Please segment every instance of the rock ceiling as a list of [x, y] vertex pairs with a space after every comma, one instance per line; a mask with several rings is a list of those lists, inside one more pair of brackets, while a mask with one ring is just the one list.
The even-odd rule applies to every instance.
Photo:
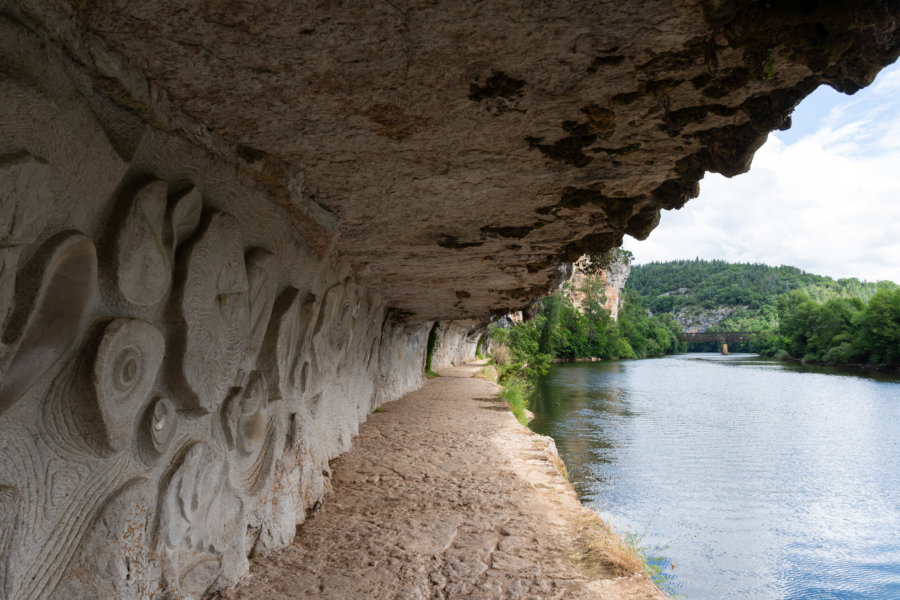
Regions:
[[167, 0], [139, 3], [117, 0], [92, 3], [34, 0], [3, 8], [64, 49], [94, 88], [159, 129], [172, 130], [236, 164], [242, 175], [265, 183], [295, 221], [296, 228], [322, 253], [350, 263], [357, 277], [370, 281], [398, 311], [416, 320], [478, 316], [527, 305], [559, 283], [567, 263], [586, 251], [601, 251], [620, 243], [624, 233], [644, 239], [658, 222], [660, 210], [678, 208], [695, 195], [705, 170], [731, 176], [744, 172], [769, 131], [789, 126], [792, 108], [821, 83], [853, 94], [900, 54], [898, 1], [843, 2], [806, 0], [775, 2], [737, 0], [490, 2], [384, 0], [377, 2]]

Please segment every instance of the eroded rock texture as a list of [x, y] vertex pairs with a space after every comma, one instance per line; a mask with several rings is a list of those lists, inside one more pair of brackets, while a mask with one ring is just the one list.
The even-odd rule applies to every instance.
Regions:
[[631, 270], [629, 259], [617, 248], [600, 255], [584, 255], [573, 263], [572, 274], [563, 291], [572, 301], [576, 310], [583, 311], [586, 301], [592, 299], [597, 301], [609, 314], [613, 320], [617, 320], [618, 314], [624, 303], [623, 291]]
[[[422, 385], [425, 341], [432, 323], [404, 324], [378, 293], [327, 254], [321, 256], [300, 236], [264, 186], [174, 135], [147, 127], [78, 84], [52, 49], [12, 20], [0, 17], [1, 97], [5, 108], [0, 115], [0, 318], [0, 598], [7, 600], [54, 598], [195, 598], [232, 583], [247, 570], [248, 554], [288, 543], [308, 511], [329, 489], [329, 460], [348, 449], [359, 424], [374, 407]], [[470, 325], [446, 324], [453, 361], [475, 354]]]
[[[197, 597], [231, 583], [246, 569], [248, 553], [283, 545], [328, 488], [328, 460], [347, 449], [358, 424], [376, 406], [420, 385], [430, 322], [521, 308], [559, 283], [579, 254], [607, 250], [628, 233], [642, 238], [655, 226], [660, 209], [677, 208], [694, 195], [704, 169], [731, 175], [744, 171], [769, 130], [786, 125], [793, 105], [822, 82], [852, 93], [898, 55], [897, 2], [750, 1], [470, 3], [155, 2], [0, 0], [0, 507], [0, 599]], [[469, 323], [444, 324], [437, 366], [472, 356], [478, 336]]]
[[269, 186], [317, 248], [335, 247], [340, 258], [384, 293], [388, 303], [421, 319], [466, 317], [525, 306], [561, 281], [560, 263], [614, 246], [625, 232], [643, 239], [657, 223], [661, 209], [679, 208], [697, 193], [697, 182], [706, 170], [731, 176], [745, 171], [769, 130], [788, 126], [792, 107], [821, 83], [850, 94], [866, 84], [900, 52], [897, 30], [898, 2], [885, 0], [863, 2], [714, 0], [513, 2], [391, 2], [341, 3], [276, 0], [261, 3], [177, 2], [18, 0], [14, 9], [82, 65], [93, 86], [162, 129], [178, 130]]

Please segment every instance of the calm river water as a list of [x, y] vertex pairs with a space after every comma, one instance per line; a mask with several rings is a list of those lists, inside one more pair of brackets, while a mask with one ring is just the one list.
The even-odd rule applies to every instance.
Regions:
[[854, 376], [832, 370], [789, 366], [748, 355], [692, 354], [648, 360], [555, 365], [539, 386], [532, 429], [554, 437], [582, 501], [596, 509], [619, 530], [635, 532], [666, 567], [668, 591], [693, 599], [900, 599], [900, 379]]

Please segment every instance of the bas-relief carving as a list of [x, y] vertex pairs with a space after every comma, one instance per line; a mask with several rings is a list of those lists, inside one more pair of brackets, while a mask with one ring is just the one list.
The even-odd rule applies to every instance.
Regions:
[[[56, 598], [191, 598], [228, 584], [245, 571], [248, 549], [286, 544], [305, 512], [328, 490], [328, 461], [356, 426], [361, 406], [371, 406], [376, 366], [385, 380], [395, 376], [385, 340], [401, 341], [354, 280], [296, 260], [307, 251], [291, 251], [283, 242], [268, 244], [270, 236], [232, 215], [234, 206], [212, 196], [191, 176], [154, 176], [145, 163], [129, 171], [110, 198], [58, 201], [47, 184], [61, 173], [81, 173], [80, 155], [63, 168], [24, 149], [0, 157], [0, 464], [0, 600]], [[122, 139], [128, 158], [141, 155], [137, 141]], [[50, 209], [79, 218], [47, 219]], [[330, 410], [317, 417], [326, 398]]]
[[208, 412], [214, 411], [223, 401], [228, 389], [234, 385], [237, 367], [241, 364], [248, 350], [251, 319], [249, 300], [250, 292], [240, 225], [235, 218], [225, 213], [211, 212], [195, 241], [189, 242], [184, 268], [186, 276], [179, 307], [184, 321], [182, 361], [180, 367], [185, 385], [184, 394], [180, 396], [188, 408], [198, 408]]
[[127, 449], [134, 436], [134, 424], [140, 409], [147, 402], [164, 356], [165, 340], [161, 332], [154, 326], [141, 320], [119, 318], [111, 321], [106, 325], [99, 345], [93, 367], [92, 380], [100, 419], [105, 429], [105, 441], [112, 453]]
[[227, 447], [230, 451], [230, 480], [235, 487], [247, 495], [255, 495], [260, 492], [271, 473], [274, 462], [281, 449], [279, 444], [284, 439], [282, 405], [278, 400], [270, 400], [265, 377], [257, 370], [250, 375], [247, 385], [230, 396], [223, 407], [222, 416], [222, 426]]
[[[167, 594], [190, 597], [237, 578], [246, 568], [244, 533], [245, 504], [268, 485], [285, 436], [286, 398], [298, 398], [299, 359], [312, 311], [308, 297], [271, 318], [277, 282], [272, 273], [273, 253], [261, 248], [244, 249], [238, 222], [226, 213], [211, 210], [199, 230], [198, 194], [189, 193], [172, 203], [165, 182], [150, 182], [128, 196], [123, 228], [115, 236], [115, 271], [101, 269], [117, 288], [109, 305], [144, 308], [157, 304], [165, 324], [164, 300], [179, 268], [185, 277], [176, 280], [175, 298], [186, 329], [179, 366], [184, 378], [171, 387], [160, 374], [167, 359], [165, 333], [147, 319], [96, 314], [92, 326], [85, 323], [87, 314], [97, 309], [98, 267], [93, 241], [77, 231], [53, 235], [15, 275], [18, 284], [11, 313], [23, 324], [5, 326], [3, 341], [10, 351], [0, 389], [3, 412], [25, 397], [36, 404], [40, 418], [32, 430], [5, 440], [0, 452], [13, 460], [0, 470], [0, 551], [0, 590], [5, 598], [41, 598], [64, 592], [86, 597], [93, 584], [83, 574], [97, 567], [117, 593], [146, 598], [157, 579]], [[261, 370], [241, 373], [267, 343], [272, 347], [277, 385], [270, 386]], [[102, 544], [128, 548], [135, 560], [97, 564]], [[154, 544], [149, 533], [136, 543], [134, 524], [122, 515], [137, 510], [147, 530], [153, 522]], [[155, 485], [141, 484], [140, 506], [124, 491], [154, 478], [162, 481], [159, 500], [153, 501]], [[50, 373], [52, 378], [41, 398], [30, 397], [27, 392]], [[55, 549], [49, 557], [39, 555], [49, 545]], [[137, 278], [123, 265], [130, 265], [141, 275]]]
[[200, 441], [192, 443], [182, 451], [165, 483], [157, 516], [157, 544], [159, 552], [163, 557], [163, 573], [170, 587], [179, 592], [196, 596], [206, 592], [221, 577], [232, 581], [246, 569], [246, 552], [243, 546], [242, 503], [228, 482], [226, 460], [222, 452], [208, 443]]
[[14, 537], [14, 529], [19, 519], [19, 512], [22, 501], [21, 493], [16, 488], [0, 484], [0, 598], [9, 598], [11, 591], [9, 571], [9, 563], [12, 553]]
[[70, 599], [81, 598], [97, 598], [123, 600], [135, 600], [160, 597], [160, 579], [154, 576], [154, 552], [149, 542], [156, 497], [155, 485], [150, 480], [137, 478], [131, 481], [114, 492], [97, 512], [80, 542], [78, 552], [74, 555], [54, 592], [54, 597]]
[[166, 233], [167, 183], [162, 181], [153, 181], [136, 192], [129, 206], [123, 222], [118, 228], [113, 255], [116, 259], [115, 280], [124, 300], [136, 306], [155, 305], [167, 294], [171, 280], [172, 259]]
[[266, 374], [273, 387], [272, 393], [280, 398], [289, 399], [315, 395], [311, 379], [307, 336], [312, 322], [317, 299], [312, 293], [302, 293], [296, 288], [289, 286], [279, 294], [271, 313], [271, 317], [261, 350], [259, 364]]
[[326, 373], [336, 371], [351, 340], [352, 327], [358, 316], [359, 304], [356, 287], [348, 277], [344, 282], [335, 285], [329, 288], [322, 303], [313, 334], [313, 347], [316, 360]]
[[8, 351], [5, 365], [0, 365], [4, 373], [0, 382], [0, 415], [9, 408], [49, 369], [54, 365], [71, 346], [78, 334], [94, 294], [97, 277], [97, 259], [95, 249], [91, 240], [77, 232], [62, 232], [44, 243], [32, 260], [16, 277], [16, 306], [7, 322], [2, 341], [4, 349]]
[[[5, 323], [13, 306], [13, 298], [16, 282], [15, 276], [22, 248], [35, 242], [43, 227], [43, 219], [45, 207], [52, 204], [52, 196], [49, 188], [50, 170], [46, 160], [32, 155], [23, 149], [6, 155], [0, 154], [0, 196], [3, 200], [0, 204], [0, 323]], [[3, 371], [3, 360], [10, 352], [0, 351], [0, 375]]]
[[145, 410], [138, 433], [138, 447], [141, 458], [147, 466], [153, 466], [161, 456], [165, 454], [176, 434], [178, 429], [178, 418], [174, 404], [167, 397], [156, 397], [149, 404]]
[[[328, 456], [295, 456], [305, 423], [313, 418], [323, 379], [334, 376], [357, 329], [360, 294], [351, 279], [327, 286], [322, 296], [278, 281], [277, 255], [262, 247], [245, 248], [240, 224], [226, 212], [205, 208], [196, 189], [175, 195], [167, 182], [154, 180], [122, 186], [103, 247], [113, 255], [100, 266], [92, 238], [74, 230], [50, 235], [22, 266], [11, 260], [4, 276], [16, 286], [4, 305], [12, 317], [3, 331], [5, 377], [0, 382], [0, 413], [24, 398], [37, 406], [38, 422], [6, 440], [0, 454], [12, 460], [0, 470], [0, 577], [2, 598], [86, 597], [101, 592], [118, 597], [197, 596], [234, 580], [246, 569], [246, 518], [257, 499], [272, 493], [277, 463], [292, 493], [309, 496], [324, 493], [320, 466], [312, 479], [301, 474], [314, 463], [324, 463]], [[298, 515], [272, 511], [284, 533], [268, 533], [271, 543], [287, 541]], [[303, 511], [308, 500], [281, 503]], [[49, 557], [41, 554], [48, 545], [56, 549]], [[103, 548], [119, 550], [106, 556]]]

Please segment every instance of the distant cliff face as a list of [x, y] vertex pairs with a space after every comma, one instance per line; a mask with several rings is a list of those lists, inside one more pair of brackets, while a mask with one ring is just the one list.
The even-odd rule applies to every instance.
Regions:
[[[348, 448], [358, 425], [373, 408], [421, 385], [431, 320], [491, 317], [530, 306], [567, 279], [568, 265], [584, 254], [602, 255], [628, 234], [643, 240], [656, 225], [661, 211], [681, 207], [695, 195], [704, 172], [743, 173], [770, 131], [788, 126], [792, 109], [821, 83], [852, 94], [900, 55], [900, 8], [896, 0], [761, 2], [742, 0], [483, 2], [401, 0], [380, 2], [296, 2], [0, 0], [0, 224], [0, 598], [196, 598], [232, 583], [247, 569], [247, 555], [285, 545], [328, 488], [329, 460]], [[472, 358], [478, 340], [469, 322], [444, 326], [435, 366]], [[609, 264], [602, 278], [610, 312], [616, 312], [627, 268]]]
[[679, 323], [687, 333], [694, 333], [705, 332], [711, 327], [729, 317], [743, 307], [737, 306], [732, 307], [726, 306], [711, 309], [691, 308], [685, 308], [678, 311], [675, 315], [675, 321]]
[[630, 273], [630, 261], [626, 255], [618, 249], [613, 249], [599, 256], [584, 255], [573, 264], [573, 274], [564, 293], [571, 299], [577, 310], [581, 310], [589, 295], [593, 294], [613, 319], [617, 320], [624, 298], [622, 293]]

